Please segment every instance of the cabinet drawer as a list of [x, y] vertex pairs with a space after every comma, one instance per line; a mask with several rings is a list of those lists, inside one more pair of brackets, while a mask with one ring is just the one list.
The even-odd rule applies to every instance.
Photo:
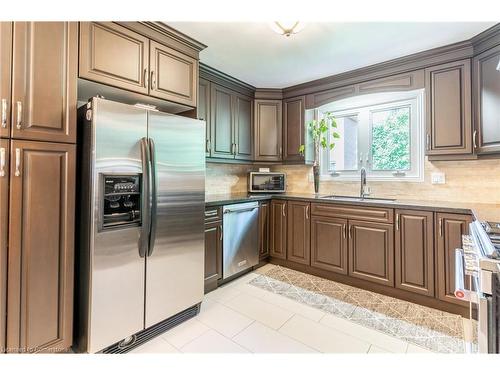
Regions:
[[205, 223], [210, 223], [220, 221], [222, 220], [222, 212], [221, 207], [207, 207], [205, 210]]
[[344, 218], [365, 220], [383, 223], [393, 223], [393, 209], [389, 208], [367, 207], [359, 207], [342, 205], [318, 203], [312, 203], [312, 215], [318, 215], [322, 216]]

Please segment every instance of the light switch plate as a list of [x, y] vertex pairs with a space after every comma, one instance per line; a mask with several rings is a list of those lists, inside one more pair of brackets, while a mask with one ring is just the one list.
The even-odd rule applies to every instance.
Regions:
[[445, 184], [446, 182], [445, 178], [445, 174], [441, 172], [434, 172], [432, 173], [431, 174], [431, 183], [434, 184]]

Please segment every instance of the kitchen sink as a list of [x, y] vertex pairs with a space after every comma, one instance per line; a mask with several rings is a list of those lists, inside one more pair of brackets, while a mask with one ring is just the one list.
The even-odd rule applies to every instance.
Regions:
[[319, 198], [327, 199], [343, 201], [349, 201], [364, 202], [362, 201], [370, 202], [374, 202], [387, 203], [396, 201], [396, 199], [385, 198], [367, 197], [362, 198], [362, 197], [351, 196], [333, 195], [325, 195], [327, 196], [322, 196]]

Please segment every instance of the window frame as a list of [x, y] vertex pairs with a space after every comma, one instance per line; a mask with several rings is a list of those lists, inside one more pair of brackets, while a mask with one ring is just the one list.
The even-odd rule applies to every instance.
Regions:
[[[379, 93], [363, 95], [339, 100], [322, 106], [315, 110], [315, 118], [320, 119], [326, 112], [330, 112], [336, 117], [344, 117], [357, 115], [360, 120], [358, 124], [358, 169], [349, 171], [329, 171], [330, 162], [329, 150], [320, 150], [321, 180], [338, 181], [358, 181], [360, 177], [360, 171], [363, 166], [366, 170], [367, 176], [371, 181], [393, 181], [422, 182], [424, 178], [424, 124], [424, 89], [411, 91]], [[384, 110], [403, 107], [409, 107], [410, 113], [410, 170], [400, 172], [391, 170], [381, 171], [373, 170], [372, 140], [373, 132], [373, 113]], [[330, 133], [327, 137], [330, 141]], [[368, 152], [368, 163], [366, 158]]]

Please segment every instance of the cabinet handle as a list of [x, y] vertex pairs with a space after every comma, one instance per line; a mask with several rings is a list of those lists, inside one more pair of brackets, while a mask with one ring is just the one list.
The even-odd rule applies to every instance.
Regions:
[[477, 147], [476, 139], [477, 135], [477, 130], [474, 130], [473, 135], [473, 148], [476, 149]]
[[283, 217], [287, 216], [285, 214], [285, 204], [283, 204], [282, 207], [282, 213]]
[[211, 144], [210, 140], [207, 139], [206, 142], [206, 152], [210, 152], [211, 150]]
[[153, 70], [151, 72], [151, 77], [150, 82], [152, 91], [153, 90], [155, 90], [156, 85], [155, 78], [155, 74]]
[[0, 148], [0, 177], [4, 177], [5, 175], [5, 164], [6, 160], [5, 153], [5, 148]]
[[223, 232], [222, 225], [219, 225], [220, 231], [220, 241], [224, 240], [223, 239]]
[[396, 231], [399, 231], [399, 225], [400, 227], [399, 220], [399, 214], [396, 214]]
[[352, 225], [350, 225], [349, 228], [349, 237], [351, 240], [353, 236], [352, 233]]
[[309, 206], [310, 205], [306, 206], [306, 219], [309, 219]]
[[1, 104], [1, 124], [2, 128], [6, 128], [7, 124], [7, 99], [2, 99]]
[[430, 149], [430, 135], [427, 131], [426, 138], [426, 150], [429, 151]]
[[205, 217], [211, 217], [216, 216], [218, 215], [218, 211], [216, 210], [213, 210], [209, 211], [205, 211]]
[[143, 83], [145, 88], [149, 87], [148, 86], [148, 75], [147, 68], [145, 68], [144, 71], [144, 83]]
[[21, 101], [17, 101], [17, 121], [16, 125], [17, 129], [21, 129], [22, 125], [22, 103]]
[[238, 144], [236, 142], [235, 144], [235, 155], [238, 154], [239, 150]]
[[343, 224], [343, 238], [345, 239], [347, 236], [347, 228], [346, 224]]
[[283, 152], [282, 154], [282, 146], [280, 146], [279, 149], [279, 156], [282, 156]]
[[439, 219], [439, 236], [442, 237], [443, 237], [443, 232], [442, 228], [443, 220], [441, 219]]
[[21, 175], [20, 171], [20, 167], [21, 151], [19, 148], [16, 148], [15, 153], [15, 176], [18, 177]]

